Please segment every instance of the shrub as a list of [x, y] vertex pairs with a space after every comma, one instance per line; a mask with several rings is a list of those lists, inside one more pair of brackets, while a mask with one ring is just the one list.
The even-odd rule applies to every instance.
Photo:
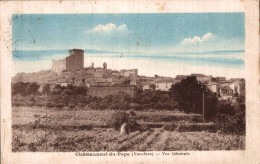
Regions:
[[29, 101], [33, 103], [35, 103], [35, 100], [33, 96], [31, 97], [30, 97]]
[[150, 127], [146, 124], [143, 124], [139, 125], [139, 130], [142, 131], [146, 131], [150, 130]]
[[35, 104], [36, 106], [41, 107], [45, 107], [45, 103], [39, 103], [39, 102]]
[[12, 106], [18, 106], [16, 107], [21, 106], [26, 106], [26, 103], [24, 102], [12, 102]]
[[50, 84], [46, 83], [44, 85], [43, 83], [42, 89], [42, 93], [47, 93], [47, 95], [50, 91]]
[[66, 106], [62, 108], [64, 109], [62, 110], [70, 110], [70, 108]]
[[54, 103], [47, 103], [47, 107], [50, 108], [52, 108], [56, 106], [56, 104]]
[[169, 92], [163, 91], [151, 90], [147, 90], [145, 91], [138, 91], [136, 95], [131, 101], [130, 107], [137, 110], [148, 109], [156, 109], [160, 110], [167, 109], [172, 110], [176, 108], [178, 104], [175, 100], [173, 96], [171, 96]]
[[137, 114], [132, 110], [129, 111], [130, 116], [136, 116]]
[[98, 105], [97, 102], [90, 102], [92, 103], [88, 104], [88, 107], [92, 109], [98, 109]]
[[58, 108], [62, 108], [66, 105], [62, 103], [58, 103], [58, 105], [57, 103], [55, 107]]
[[26, 90], [27, 95], [32, 94], [37, 94], [38, 92], [39, 87], [40, 89], [40, 85], [39, 85], [35, 82], [31, 83], [29, 83], [26, 88], [25, 90]]
[[28, 145], [28, 149], [32, 152], [36, 152], [36, 143], [31, 143]]
[[39, 117], [38, 119], [37, 119], [32, 123], [29, 124], [29, 126], [33, 129], [35, 129], [39, 127], [41, 121]]
[[19, 148], [25, 145], [24, 141], [23, 143], [21, 139], [23, 138], [23, 134], [21, 132], [20, 134], [14, 135], [13, 134], [12, 146], [12, 150], [13, 152], [18, 151]]
[[170, 124], [163, 125], [165, 126], [163, 128], [168, 131], [172, 131], [176, 129], [177, 125], [176, 125], [172, 123]]
[[232, 106], [230, 102], [224, 100], [220, 100], [217, 105], [217, 113], [220, 114], [225, 114], [232, 115], [234, 112], [234, 106]]
[[77, 105], [71, 104], [70, 103], [68, 107], [71, 109], [74, 109], [76, 106]]
[[13, 84], [12, 85], [12, 93], [13, 95], [20, 94], [24, 96], [24, 95], [37, 94], [38, 92], [38, 88], [39, 90], [40, 85], [36, 84], [38, 83], [32, 82], [34, 83], [26, 82], [18, 82]]
[[35, 105], [35, 103], [31, 102], [29, 102], [25, 105], [30, 107]]
[[131, 132], [136, 131], [140, 129], [140, 125], [138, 124], [134, 118], [129, 118], [128, 120], [128, 124]]
[[237, 111], [234, 112], [234, 114], [218, 114], [216, 118], [216, 129], [222, 132], [222, 133], [229, 134], [245, 135], [246, 129], [245, 112], [245, 105], [240, 105]]
[[127, 123], [130, 129], [130, 133], [131, 132], [135, 131], [140, 130], [140, 125], [136, 122], [136, 118], [135, 117], [130, 115], [129, 113], [122, 111], [116, 111], [118, 112], [114, 112], [111, 118], [111, 126], [116, 130], [120, 130], [121, 126], [125, 123]]
[[93, 128], [93, 126], [91, 125], [79, 125], [78, 128], [80, 130], [92, 130]]
[[114, 112], [111, 119], [111, 123], [112, 127], [116, 130], [120, 130], [121, 125], [127, 122], [128, 122], [128, 120], [129, 118], [127, 113], [126, 112], [118, 111], [119, 112]]

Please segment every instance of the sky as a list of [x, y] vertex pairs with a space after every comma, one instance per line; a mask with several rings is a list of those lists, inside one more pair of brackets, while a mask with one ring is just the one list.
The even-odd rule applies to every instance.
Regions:
[[[51, 59], [59, 59], [68, 55], [67, 50], [74, 48], [80, 48], [85, 50], [85, 65], [87, 66], [93, 61], [97, 63], [107, 62], [113, 69], [120, 69], [123, 65], [132, 68], [144, 69], [139, 71], [145, 75], [150, 75], [160, 73], [166, 76], [173, 76], [173, 74], [188, 74], [196, 72], [201, 72], [206, 74], [232, 76], [243, 76], [244, 64], [245, 34], [244, 13], [155, 13], [153, 14], [72, 14], [68, 15], [64, 14], [47, 14], [41, 15], [35, 14], [17, 15], [13, 15], [12, 19], [13, 55], [13, 62], [14, 74], [18, 72], [28, 72], [37, 71], [43, 69], [51, 69]], [[122, 53], [124, 54], [124, 58], [117, 58]], [[144, 63], [150, 64], [159, 68], [146, 65], [141, 64]], [[165, 73], [169, 70], [174, 70], [174, 73]], [[33, 64], [42, 62], [41, 66]], [[219, 72], [222, 68], [224, 72]], [[118, 64], [117, 62], [125, 64]]]

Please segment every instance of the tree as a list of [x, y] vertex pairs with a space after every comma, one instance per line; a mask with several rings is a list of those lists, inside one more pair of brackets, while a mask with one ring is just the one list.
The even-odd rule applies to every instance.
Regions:
[[20, 82], [15, 82], [17, 83], [13, 83], [12, 86], [12, 94], [15, 95], [17, 94], [26, 95], [26, 91], [27, 85], [30, 83], [26, 82], [28, 83]]
[[223, 105], [218, 108], [222, 108], [220, 111], [219, 109], [215, 120], [216, 124], [216, 129], [219, 130], [224, 133], [228, 134], [245, 135], [246, 130], [246, 126], [245, 109], [245, 105], [243, 104], [238, 104], [238, 109], [237, 107], [236, 111], [232, 110], [232, 112], [222, 112], [225, 111], [230, 110], [230, 107], [226, 106], [228, 105], [223, 106]]
[[216, 95], [209, 90], [206, 85], [198, 81], [195, 76], [189, 76], [185, 79], [184, 79], [180, 82], [173, 85], [172, 86], [170, 90], [171, 94], [174, 98], [179, 104], [179, 105], [183, 107], [184, 112], [189, 113], [197, 113], [202, 114], [202, 112], [203, 94], [204, 94], [205, 106], [204, 105], [205, 113], [205, 118], [207, 119], [211, 119], [214, 117], [216, 109], [217, 99]]
[[47, 93], [47, 95], [50, 91], [50, 85], [48, 83], [44, 83], [46, 84], [43, 84], [42, 89], [42, 93]]
[[123, 85], [130, 85], [131, 80], [127, 78], [127, 79], [124, 80], [120, 83]]
[[40, 85], [39, 85], [35, 82], [31, 83], [29, 83], [26, 88], [26, 92], [28, 95], [31, 94], [37, 94], [38, 92], [38, 88], [39, 90]]
[[156, 86], [155, 84], [150, 84], [150, 88], [153, 90], [155, 90]]
[[77, 87], [73, 87], [72, 92], [72, 94], [77, 95], [86, 95], [87, 91], [87, 88], [83, 87], [79, 86], [81, 87], [75, 86]]

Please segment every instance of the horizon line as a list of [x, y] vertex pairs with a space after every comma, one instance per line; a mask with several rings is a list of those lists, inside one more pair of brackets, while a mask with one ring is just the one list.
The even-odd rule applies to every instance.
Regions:
[[[185, 53], [202, 53], [219, 52], [245, 52], [245, 49], [233, 49], [223, 50], [225, 49], [219, 50], [203, 51], [177, 51], [161, 52], [157, 52], [141, 51], [118, 51], [104, 50], [94, 49], [90, 49], [82, 48], [82, 50], [84, 50], [84, 52], [89, 51], [103, 52], [114, 53], [151, 53], [158, 54], [165, 53], [163, 54], [174, 53], [180, 53], [178, 54]], [[17, 50], [12, 50], [12, 52], [17, 51], [22, 51], [26, 52], [27, 51], [68, 51], [72, 49], [30, 49], [15, 49]], [[81, 49], [81, 48], [71, 48], [74, 49]]]
[[[241, 78], [245, 79], [245, 77], [234, 77], [220, 76], [216, 76], [211, 74], [209, 75], [210, 74], [200, 73], [192, 73], [188, 74], [176, 74], [176, 76], [174, 77], [168, 76], [164, 76], [158, 75], [159, 77], [172, 78], [177, 78], [175, 77], [180, 75], [183, 76], [192, 76], [192, 74], [199, 74], [207, 76], [218, 77], [224, 77], [228, 79], [237, 78]], [[13, 76], [11, 78], [15, 77], [17, 74], [22, 73], [28, 74], [33, 73], [37, 73], [43, 71], [50, 71], [53, 69], [48, 69], [46, 70], [41, 70], [33, 72], [18, 72]], [[154, 74], [153, 76], [143, 75], [136, 75], [138, 76], [153, 77], [158, 74]], [[112, 70], [110, 71], [121, 71], [119, 70], [114, 69], [114, 70], [110, 69]], [[90, 67], [85, 67], [82, 69], [88, 68]], [[95, 67], [98, 68], [102, 68], [100, 67]], [[138, 68], [134, 68], [137, 69], [138, 71]]]

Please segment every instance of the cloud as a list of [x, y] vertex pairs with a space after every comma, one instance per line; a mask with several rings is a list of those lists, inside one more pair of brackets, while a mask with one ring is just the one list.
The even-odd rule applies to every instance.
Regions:
[[123, 25], [118, 26], [112, 23], [109, 23], [105, 25], [101, 24], [100, 24], [96, 26], [92, 29], [85, 31], [88, 33], [94, 34], [92, 33], [101, 34], [113, 34], [117, 33], [121, 34], [125, 34], [129, 33], [128, 29], [126, 24], [121, 24]]
[[208, 33], [204, 35], [200, 38], [199, 36], [195, 36], [192, 38], [186, 38], [180, 43], [184, 45], [189, 44], [197, 44], [205, 42], [211, 40], [216, 37], [216, 36], [211, 33]]

